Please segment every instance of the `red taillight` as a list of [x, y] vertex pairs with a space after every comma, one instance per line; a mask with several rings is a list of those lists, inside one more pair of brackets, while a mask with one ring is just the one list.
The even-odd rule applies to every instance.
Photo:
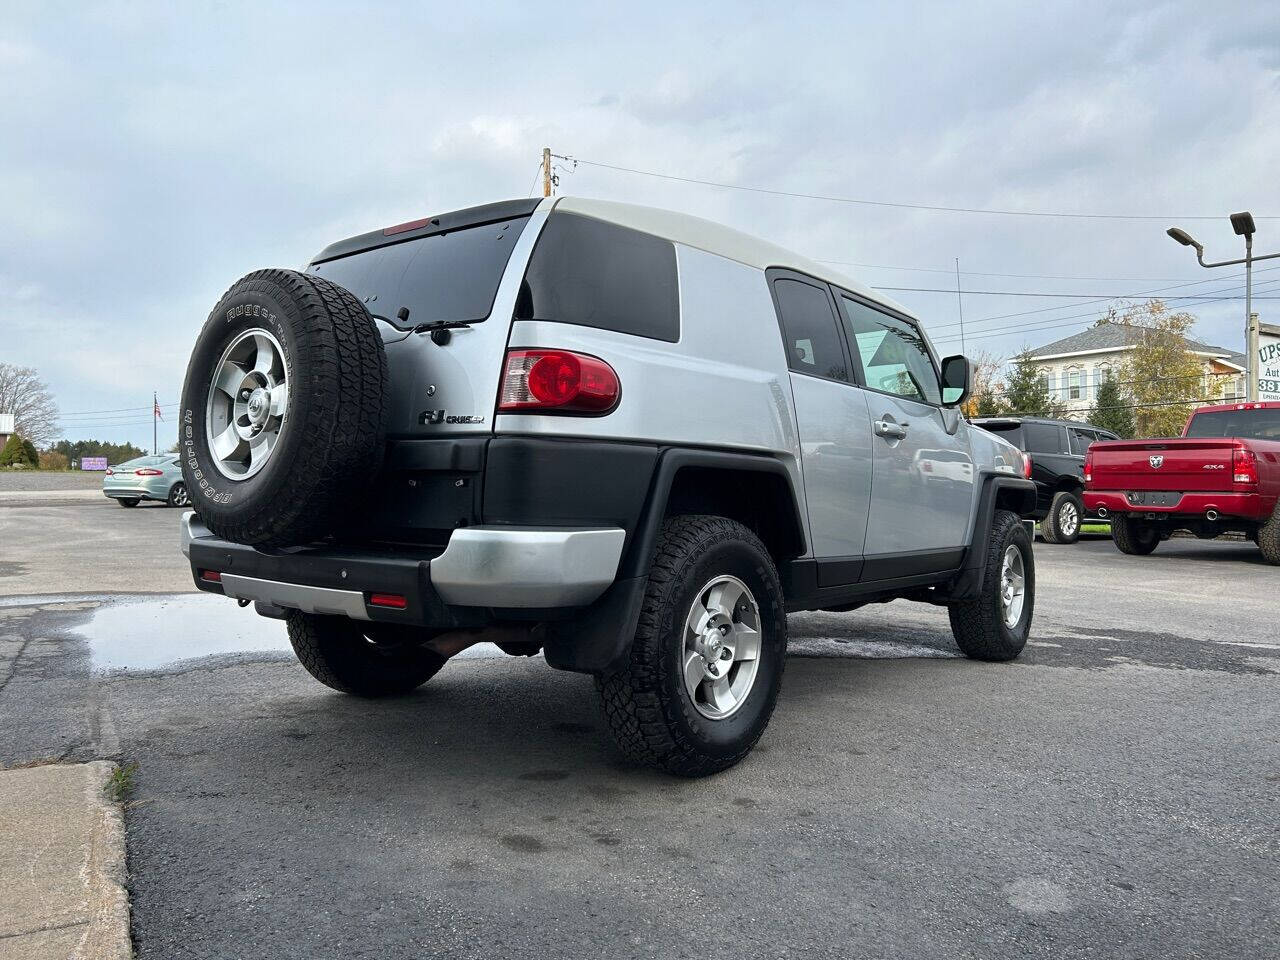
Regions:
[[399, 595], [380, 593], [372, 593], [368, 601], [370, 605], [375, 606], [397, 609], [405, 609], [407, 606], [407, 599], [403, 595]]
[[1233, 482], [1239, 484], [1259, 484], [1258, 466], [1256, 454], [1252, 450], [1241, 447], [1233, 448], [1232, 462]]
[[1023, 457], [1024, 461], [1023, 468], [1023, 476], [1028, 479], [1032, 478], [1033, 464], [1030, 454], [1024, 452]]
[[206, 569], [200, 572], [200, 578], [205, 581], [217, 583], [221, 581], [221, 574], [219, 571]]
[[1093, 463], [1091, 450], [1087, 450], [1084, 465], [1084, 481], [1087, 483], [1091, 482], [1092, 476], [1092, 467]]
[[108, 467], [105, 472], [106, 477], [107, 476], [111, 476], [115, 473], [114, 472], [112, 468]]
[[160, 470], [148, 468], [135, 470], [135, 475], [140, 476], [160, 476], [163, 472]]
[[507, 352], [498, 406], [500, 412], [593, 413], [604, 413], [616, 406], [620, 393], [620, 382], [615, 371], [609, 364], [593, 356], [560, 350], [512, 349]]

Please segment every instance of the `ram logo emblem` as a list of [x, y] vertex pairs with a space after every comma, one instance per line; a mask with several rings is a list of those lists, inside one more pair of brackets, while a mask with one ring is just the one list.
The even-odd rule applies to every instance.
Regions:
[[1153, 455], [1148, 458], [1150, 466], [1154, 469], [1158, 469], [1162, 466], [1165, 459], [1163, 455]]

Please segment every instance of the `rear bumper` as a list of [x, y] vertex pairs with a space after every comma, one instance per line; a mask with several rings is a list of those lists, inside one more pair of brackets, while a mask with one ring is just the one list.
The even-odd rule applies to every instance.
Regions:
[[1175, 504], [1160, 506], [1130, 502], [1130, 491], [1085, 491], [1084, 496], [1085, 509], [1095, 513], [1101, 508], [1112, 514], [1133, 514], [1146, 516], [1203, 518], [1208, 511], [1213, 510], [1220, 516], [1259, 521], [1269, 514], [1262, 499], [1257, 493], [1237, 492], [1204, 492], [1182, 493]]
[[[215, 538], [193, 513], [186, 513], [182, 521], [181, 542], [198, 588], [267, 606], [375, 620], [435, 626], [466, 626], [490, 620], [492, 610], [550, 610], [587, 605], [599, 598], [615, 579], [626, 534], [621, 528], [468, 527], [454, 531], [446, 548], [325, 546], [261, 550]], [[402, 609], [370, 605], [372, 593], [392, 594], [406, 598]], [[216, 571], [220, 581], [204, 579], [203, 571]]]
[[102, 493], [108, 498], [115, 499], [142, 499], [167, 500], [169, 491], [169, 481], [165, 480], [161, 483], [133, 482], [118, 485], [109, 485], [105, 482]]

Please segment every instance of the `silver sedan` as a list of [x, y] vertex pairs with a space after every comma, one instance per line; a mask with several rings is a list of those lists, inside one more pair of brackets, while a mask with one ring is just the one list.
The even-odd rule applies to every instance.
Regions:
[[189, 507], [190, 497], [182, 477], [177, 453], [170, 453], [153, 456], [144, 456], [113, 467], [109, 467], [103, 481], [103, 492], [106, 497], [114, 499], [123, 507], [136, 507], [141, 500], [161, 501], [176, 507]]

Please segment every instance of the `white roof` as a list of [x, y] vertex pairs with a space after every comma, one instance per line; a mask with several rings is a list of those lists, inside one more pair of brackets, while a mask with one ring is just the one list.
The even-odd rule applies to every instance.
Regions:
[[890, 298], [828, 265], [818, 263], [767, 241], [711, 221], [686, 214], [645, 206], [567, 196], [554, 198], [553, 203], [558, 209], [629, 227], [761, 269], [780, 267], [811, 275], [883, 304], [914, 318], [914, 313]]

